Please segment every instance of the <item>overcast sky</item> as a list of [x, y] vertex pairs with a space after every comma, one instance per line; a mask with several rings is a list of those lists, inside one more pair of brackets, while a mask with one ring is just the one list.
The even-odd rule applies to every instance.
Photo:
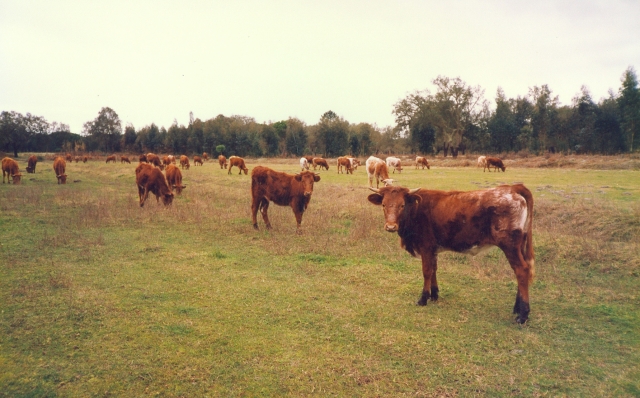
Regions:
[[117, 112], [124, 124], [131, 123], [138, 129], [152, 123], [169, 128], [175, 118], [179, 124], [188, 124], [190, 110], [203, 121], [221, 114], [250, 116], [262, 123], [296, 117], [309, 124], [316, 124], [324, 112], [331, 110], [351, 123], [367, 122], [382, 127], [394, 125], [393, 104], [416, 90], [433, 89], [432, 80], [438, 76], [459, 77], [469, 85], [483, 87], [486, 98], [493, 104], [497, 88], [502, 87], [507, 97], [525, 96], [531, 87], [547, 84], [563, 105], [569, 103], [585, 84], [596, 101], [607, 96], [608, 90], [618, 91], [623, 73], [629, 66], [640, 67], [640, 0], [521, 1], [517, 0], [447, 1], [191, 1], [58, 1], [0, 0], [0, 110], [30, 113], [69, 125], [73, 133], [81, 133], [83, 124], [95, 118], [102, 107], [108, 106]]

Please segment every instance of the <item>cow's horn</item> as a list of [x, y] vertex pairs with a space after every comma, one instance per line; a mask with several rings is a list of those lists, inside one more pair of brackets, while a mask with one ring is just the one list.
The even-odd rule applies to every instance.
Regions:
[[369, 191], [370, 190], [376, 193], [379, 193], [379, 189], [374, 189], [376, 188], [369, 187]]
[[417, 189], [413, 189], [409, 190], [409, 194], [414, 194], [418, 192], [421, 188], [415, 188]]

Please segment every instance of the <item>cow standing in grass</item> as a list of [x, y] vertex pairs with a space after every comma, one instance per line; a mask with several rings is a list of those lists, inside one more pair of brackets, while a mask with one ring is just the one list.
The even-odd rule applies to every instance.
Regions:
[[194, 166], [198, 166], [198, 165], [202, 166], [203, 164], [202, 158], [201, 157], [196, 155], [193, 159], [194, 163]]
[[416, 159], [416, 168], [417, 170], [420, 165], [422, 169], [424, 169], [426, 165], [427, 169], [430, 169], [430, 166], [426, 157], [417, 156]]
[[28, 159], [28, 164], [26, 169], [27, 171], [27, 173], [35, 173], [37, 161], [38, 161], [37, 157], [35, 155], [31, 155]]
[[[506, 169], [501, 159], [492, 157], [487, 157], [485, 166], [491, 173], [491, 167], [494, 167], [494, 170], [497, 172], [498, 169], [501, 169], [504, 173]], [[484, 173], [484, 169], [483, 167], [483, 171]]]
[[346, 171], [347, 174], [353, 174], [353, 162], [347, 157], [338, 157], [337, 160], [337, 165], [338, 173], [343, 173], [342, 168], [344, 167]]
[[[107, 155], [106, 162], [104, 163], [108, 163], [113, 162], [115, 165], [116, 161], [116, 155], [109, 155], [108, 157]], [[71, 161], [70, 159], [69, 161]]]
[[165, 170], [165, 174], [167, 182], [171, 190], [175, 189], [177, 194], [180, 195], [182, 190], [186, 188], [186, 185], [182, 185], [182, 175], [180, 169], [173, 164], [169, 164]]
[[516, 275], [518, 286], [514, 309], [517, 323], [526, 323], [530, 311], [529, 298], [529, 286], [534, 276], [534, 255], [532, 239], [533, 209], [533, 198], [531, 192], [522, 184], [500, 186], [492, 189], [465, 192], [416, 189], [410, 190], [406, 188], [393, 186], [377, 189], [367, 198], [371, 203], [382, 206], [385, 218], [384, 229], [389, 232], [397, 232], [401, 239], [401, 246], [413, 256], [421, 256], [424, 284], [418, 305], [426, 305], [428, 300], [437, 301], [439, 290], [436, 277], [438, 252], [450, 251], [475, 255], [493, 246], [499, 247], [504, 253]]
[[321, 158], [313, 158], [312, 163], [314, 171], [315, 169], [316, 171], [316, 167], [320, 167], [320, 170], [324, 169], [329, 170], [329, 166], [327, 161], [325, 159]]
[[124, 163], [132, 164], [131, 163], [131, 162], [127, 155], [126, 157], [125, 155], [121, 156], [120, 161], [121, 159], [121, 164]]
[[386, 164], [383, 160], [373, 156], [370, 156], [365, 163], [368, 176], [369, 186], [371, 188], [374, 176], [376, 180], [376, 187], [379, 187], [379, 182], [382, 181], [385, 186], [393, 184], [393, 179], [390, 178], [388, 174], [388, 168]]
[[8, 157], [4, 157], [1, 162], [1, 166], [3, 175], [3, 185], [5, 182], [5, 176], [6, 174], [7, 183], [20, 184], [22, 174], [19, 171], [19, 166], [17, 162], [13, 159]]
[[156, 197], [157, 203], [161, 197], [164, 205], [167, 206], [171, 205], [174, 196], [169, 187], [165, 178], [165, 177], [159, 169], [146, 163], [140, 163], [135, 170], [136, 176], [136, 184], [138, 188], [140, 207], [143, 207], [146, 200], [147, 200], [149, 192], [153, 193]]
[[224, 155], [219, 155], [218, 160], [219, 164], [221, 169], [227, 169], [228, 166], [227, 159]]
[[58, 184], [66, 184], [66, 182], [67, 174], [65, 174], [66, 166], [66, 162], [64, 158], [59, 156], [54, 159], [53, 168], [56, 174]]
[[240, 173], [241, 175], [244, 170], [245, 175], [249, 174], [248, 173], [248, 169], [245, 165], [244, 159], [240, 157], [236, 156], [230, 156], [229, 161], [228, 174], [231, 174], [231, 170], [234, 165], [240, 169], [239, 175]]
[[258, 230], [257, 219], [257, 212], [260, 210], [267, 229], [271, 229], [271, 225], [267, 213], [270, 201], [280, 206], [290, 206], [293, 210], [297, 223], [297, 233], [301, 232], [302, 215], [307, 208], [312, 195], [314, 182], [320, 181], [320, 176], [310, 171], [306, 171], [293, 175], [287, 173], [275, 171], [266, 167], [258, 166], [252, 170], [251, 185], [252, 204], [251, 206], [253, 227]]
[[401, 161], [399, 158], [390, 156], [386, 158], [386, 162], [388, 169], [393, 167], [393, 173], [395, 173], [396, 169], [400, 172], [402, 171]]

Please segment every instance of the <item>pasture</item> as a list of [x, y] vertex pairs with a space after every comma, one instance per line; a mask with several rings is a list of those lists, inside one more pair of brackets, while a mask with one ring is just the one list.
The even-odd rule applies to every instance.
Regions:
[[[415, 170], [411, 165], [392, 175], [398, 185], [414, 188], [471, 190], [522, 181], [534, 194], [534, 246], [536, 254], [536, 277], [531, 289], [531, 315], [525, 326], [516, 324], [512, 312], [516, 289], [515, 276], [498, 248], [475, 257], [447, 253], [439, 254], [440, 301], [421, 307], [414, 305], [423, 287], [419, 261], [400, 249], [398, 235], [384, 232], [382, 209], [369, 203], [366, 172], [362, 166], [353, 175], [337, 174], [334, 161], [329, 171], [322, 171], [298, 236], [292, 209], [270, 205], [269, 213], [274, 230], [266, 231], [260, 215], [256, 232], [250, 222], [250, 175], [229, 174], [212, 161], [182, 172], [186, 188], [169, 209], [157, 204], [152, 194], [143, 208], [139, 207], [134, 171], [137, 164], [104, 164], [104, 160], [67, 164], [68, 184], [58, 185], [49, 159], [38, 163], [35, 175], [23, 173], [22, 185], [0, 185], [0, 396], [395, 396], [640, 396], [640, 171], [519, 166], [509, 162], [506, 173], [483, 173], [472, 161], [451, 168], [434, 161], [430, 170]], [[259, 164], [283, 171], [298, 172], [298, 159], [246, 159], [249, 170]], [[27, 156], [17, 158], [23, 171]]]

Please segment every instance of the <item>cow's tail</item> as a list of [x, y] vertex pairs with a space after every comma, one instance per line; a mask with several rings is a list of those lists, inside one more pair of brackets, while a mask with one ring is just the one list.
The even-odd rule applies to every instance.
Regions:
[[533, 246], [533, 238], [532, 234], [533, 222], [533, 196], [530, 190], [523, 185], [520, 184], [515, 186], [517, 192], [525, 199], [527, 206], [527, 217], [525, 225], [525, 238], [523, 247], [521, 248], [523, 257], [525, 261], [530, 267], [530, 283], [533, 279], [535, 274], [535, 258]]

